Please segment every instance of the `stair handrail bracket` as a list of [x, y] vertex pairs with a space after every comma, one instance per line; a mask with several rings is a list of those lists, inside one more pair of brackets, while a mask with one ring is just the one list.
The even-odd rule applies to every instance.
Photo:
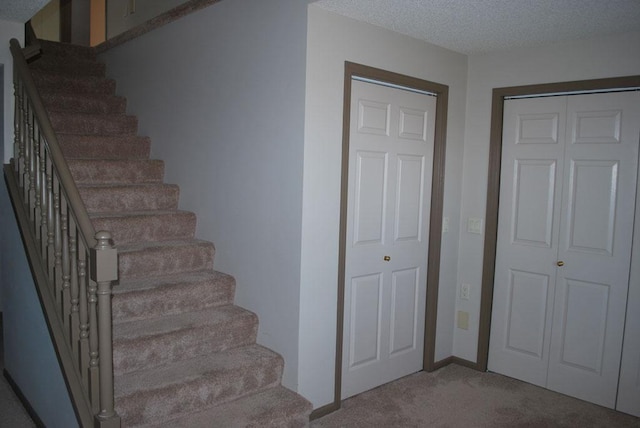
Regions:
[[79, 424], [84, 427], [116, 428], [121, 426], [120, 419], [114, 408], [112, 329], [112, 313], [111, 304], [112, 288], [118, 277], [117, 249], [111, 244], [111, 235], [105, 231], [95, 231], [63, 154], [19, 42], [11, 38], [10, 47], [13, 58], [13, 75], [15, 102], [14, 131], [14, 155], [9, 164], [4, 167], [6, 181], [48, 327]]

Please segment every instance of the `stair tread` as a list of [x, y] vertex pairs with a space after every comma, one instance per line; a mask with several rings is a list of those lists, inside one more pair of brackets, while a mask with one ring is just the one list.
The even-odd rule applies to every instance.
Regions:
[[145, 428], [159, 428], [169, 426], [176, 428], [210, 428], [213, 420], [217, 426], [228, 428], [263, 427], [286, 427], [291, 428], [299, 426], [306, 426], [312, 407], [310, 403], [298, 394], [280, 385], [255, 394], [248, 395], [226, 403], [195, 413], [188, 414], [159, 424], [146, 425]]
[[133, 135], [137, 134], [138, 120], [136, 116], [127, 115], [123, 113], [92, 113], [69, 111], [49, 111], [49, 117], [53, 128], [56, 132], [68, 134], [87, 134], [91, 135], [95, 134], [110, 135]]
[[104, 184], [125, 184], [148, 183], [161, 183], [164, 176], [164, 162], [159, 160], [141, 159], [86, 159], [67, 159], [67, 163], [74, 179], [78, 185], [103, 183]]
[[233, 303], [235, 288], [235, 280], [232, 276], [213, 270], [202, 270], [204, 271], [184, 272], [152, 278], [128, 279], [122, 279], [113, 290], [113, 301], [112, 308], [114, 325], [120, 323], [191, 311], [197, 311]]
[[126, 111], [126, 99], [120, 96], [104, 94], [100, 97], [96, 97], [95, 94], [85, 93], [79, 93], [59, 92], [48, 90], [42, 87], [39, 91], [42, 99], [49, 112], [84, 112], [124, 114]]
[[83, 112], [60, 110], [53, 110], [49, 109], [50, 116], [61, 117], [69, 117], [81, 119], [86, 120], [98, 119], [117, 120], [137, 120], [135, 115], [128, 115], [124, 113], [103, 113]]
[[95, 60], [96, 53], [94, 47], [83, 46], [62, 42], [53, 41], [38, 39], [44, 54], [54, 54], [61, 56], [71, 56], [75, 58], [79, 57], [87, 58], [91, 60]]
[[225, 273], [213, 270], [204, 270], [185, 273], [172, 274], [154, 278], [126, 279], [120, 280], [118, 286], [113, 288], [113, 294], [122, 294], [134, 291], [147, 290], [177, 285], [186, 282], [195, 282], [210, 281], [214, 282], [221, 281], [235, 281], [233, 277]]
[[175, 184], [160, 182], [162, 183], [145, 183], [123, 184], [110, 184], [112, 183], [102, 184], [98, 183], [92, 184], [84, 184], [78, 185], [78, 188], [92, 188], [115, 189], [142, 189], [140, 190], [155, 188], [179, 188], [179, 186]]
[[31, 69], [32, 76], [39, 90], [46, 90], [50, 92], [62, 93], [105, 94], [114, 95], [116, 86], [115, 81], [106, 77], [86, 75], [77, 76], [73, 76], [53, 70]]
[[144, 210], [140, 211], [111, 212], [93, 212], [88, 214], [91, 219], [106, 218], [128, 218], [139, 217], [162, 216], [196, 216], [193, 212], [182, 210]]
[[142, 390], [151, 391], [178, 384], [182, 384], [192, 380], [204, 378], [207, 374], [214, 379], [218, 377], [220, 373], [241, 369], [256, 360], [265, 360], [282, 359], [279, 355], [268, 349], [256, 344], [234, 348], [212, 354], [175, 362], [159, 368], [144, 369], [121, 376], [115, 376], [115, 397], [125, 397]]
[[117, 247], [120, 254], [124, 254], [133, 252], [142, 251], [150, 249], [175, 247], [196, 245], [201, 246], [209, 246], [213, 247], [213, 243], [204, 240], [196, 239], [185, 239], [181, 240], [176, 240], [153, 242], [144, 242], [125, 244]]
[[256, 319], [255, 314], [247, 310], [231, 304], [203, 310], [164, 316], [156, 318], [131, 321], [115, 324], [113, 330], [114, 341], [125, 340], [140, 339], [146, 337], [164, 334], [186, 329], [197, 329], [208, 328], [228, 321], [234, 318], [241, 318]]
[[96, 230], [107, 230], [111, 232], [114, 243], [118, 245], [134, 242], [146, 242], [193, 238], [195, 234], [196, 222], [196, 215], [192, 212], [176, 210], [150, 210], [146, 211], [131, 211], [104, 213], [91, 213], [90, 218]]

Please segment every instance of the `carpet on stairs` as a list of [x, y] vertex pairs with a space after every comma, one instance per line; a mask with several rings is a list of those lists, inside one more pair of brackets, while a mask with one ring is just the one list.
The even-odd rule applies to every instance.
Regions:
[[233, 304], [236, 283], [232, 277], [214, 270], [215, 245], [195, 238], [196, 214], [179, 210], [179, 187], [164, 182], [164, 163], [150, 158], [150, 139], [137, 134], [137, 118], [126, 114], [126, 99], [115, 94], [116, 82], [107, 78], [104, 64], [98, 62], [93, 49], [52, 42], [42, 41], [42, 55], [30, 64], [32, 74], [73, 177], [96, 230], [109, 230], [119, 253], [119, 284], [115, 287], [112, 302], [116, 408], [125, 427], [143, 426], [154, 427], [290, 427], [307, 426], [311, 407], [310, 402], [281, 386], [283, 363], [282, 357], [256, 343], [258, 320], [256, 315]]

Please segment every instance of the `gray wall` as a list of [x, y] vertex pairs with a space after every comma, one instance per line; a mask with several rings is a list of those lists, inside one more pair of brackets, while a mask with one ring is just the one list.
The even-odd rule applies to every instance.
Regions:
[[4, 302], [3, 319], [4, 367], [44, 424], [50, 428], [70, 428], [78, 425], [49, 335], [15, 219], [4, 180], [0, 184], [0, 293]]
[[215, 268], [235, 276], [237, 280], [236, 303], [257, 313], [260, 320], [258, 342], [281, 353], [285, 359], [284, 385], [297, 390], [302, 184], [304, 121], [307, 1], [293, 0], [235, 0], [220, 2], [106, 52], [100, 58], [107, 63], [107, 74], [117, 80], [117, 93], [128, 97], [128, 112], [139, 116], [141, 134], [152, 137], [152, 156], [166, 161], [166, 181], [181, 185], [180, 207], [198, 214], [197, 237], [215, 242], [217, 250]]

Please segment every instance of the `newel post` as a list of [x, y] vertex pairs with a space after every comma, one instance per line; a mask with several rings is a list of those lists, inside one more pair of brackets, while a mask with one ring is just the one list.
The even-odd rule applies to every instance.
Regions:
[[98, 243], [91, 251], [91, 279], [97, 284], [98, 312], [98, 326], [99, 380], [99, 392], [100, 410], [96, 417], [96, 426], [104, 428], [120, 427], [120, 419], [114, 409], [113, 361], [112, 338], [112, 313], [111, 306], [112, 282], [117, 280], [118, 272], [117, 251], [111, 244], [111, 236], [109, 232], [100, 231], [94, 236]]

